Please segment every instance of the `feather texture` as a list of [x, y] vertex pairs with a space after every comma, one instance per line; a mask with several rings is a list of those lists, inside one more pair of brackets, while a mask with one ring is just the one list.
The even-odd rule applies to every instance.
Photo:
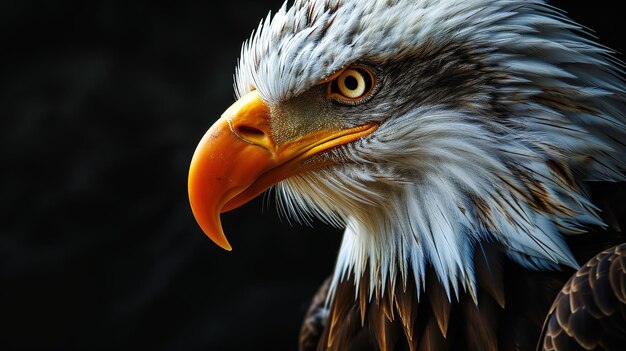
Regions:
[[544, 324], [540, 345], [543, 350], [570, 350], [574, 349], [595, 350], [622, 350], [626, 342], [626, 243], [601, 252], [585, 264], [565, 285], [557, 297]]
[[[244, 46], [236, 75], [236, 90], [240, 96], [254, 88], [278, 112], [287, 104], [296, 115], [298, 97], [344, 66], [362, 61], [379, 69], [388, 81], [402, 80], [407, 90], [383, 86], [374, 98], [343, 121], [353, 125], [376, 119], [381, 127], [370, 136], [326, 154], [341, 164], [289, 178], [277, 185], [279, 209], [305, 223], [314, 216], [346, 229], [329, 297], [330, 301], [340, 281], [352, 276], [369, 280], [370, 294], [382, 294], [399, 279], [411, 279], [405, 272], [412, 271], [418, 293], [422, 288], [427, 264], [433, 267], [450, 301], [462, 291], [476, 291], [474, 252], [476, 243], [494, 241], [505, 245], [508, 257], [527, 268], [543, 270], [578, 265], [560, 234], [583, 233], [589, 225], [604, 225], [584, 190], [583, 180], [622, 180], [625, 161], [625, 89], [620, 66], [607, 49], [586, 38], [578, 26], [542, 1], [359, 1], [297, 1], [291, 8], [283, 7], [273, 16], [269, 16]], [[277, 121], [275, 138], [280, 139], [301, 125], [280, 126]]]
[[[535, 346], [534, 342], [527, 343], [529, 339], [536, 340], [540, 330], [540, 322], [532, 324], [527, 330], [517, 329], [517, 334], [510, 328], [500, 328], [499, 324], [506, 320], [507, 325], [528, 323], [527, 315], [515, 309], [504, 309], [488, 294], [480, 293], [477, 305], [470, 293], [463, 293], [455, 304], [448, 302], [442, 283], [438, 281], [434, 271], [431, 267], [426, 274], [427, 280], [423, 294], [426, 298], [418, 300], [414, 282], [408, 281], [405, 290], [399, 280], [394, 291], [376, 296], [366, 302], [366, 315], [363, 326], [356, 310], [360, 304], [354, 302], [355, 284], [350, 280], [340, 283], [325, 321], [315, 323], [325, 327], [324, 332], [311, 334], [308, 326], [302, 329], [301, 340], [306, 339], [307, 345], [317, 341], [319, 350], [453, 350], [457, 349], [478, 350], [519, 350], [524, 343]], [[537, 273], [507, 262], [505, 253], [497, 247], [489, 247], [489, 252], [502, 256], [504, 260], [493, 260], [499, 267], [492, 268], [516, 275], [517, 284], [506, 292], [506, 298], [516, 304], [522, 301], [537, 299], [543, 296], [551, 300], [567, 277], [561, 272], [551, 272], [550, 277], [561, 283], [550, 286], [551, 290], [522, 291], [525, 275], [532, 275]], [[319, 302], [323, 297], [317, 295], [305, 321], [309, 323], [316, 314], [315, 310], [320, 308]], [[538, 310], [530, 313], [545, 314], [549, 307], [548, 303], [527, 307]], [[328, 295], [328, 280], [319, 292]], [[492, 287], [477, 286], [481, 292]], [[317, 335], [320, 339], [311, 339], [310, 335]], [[496, 294], [505, 296], [505, 290]]]
[[[235, 75], [235, 90], [239, 97], [255, 88], [272, 112], [272, 137], [278, 144], [320, 129], [337, 129], [377, 122], [378, 129], [366, 137], [316, 156], [333, 165], [287, 178], [276, 185], [279, 211], [305, 224], [315, 217], [345, 229], [334, 273], [325, 296], [328, 315], [322, 335], [303, 328], [305, 339], [320, 335], [319, 349], [343, 350], [366, 344], [376, 349], [390, 350], [406, 344], [409, 350], [450, 349], [524, 349], [537, 338], [546, 311], [567, 276], [561, 269], [578, 269], [578, 259], [591, 257], [584, 246], [589, 228], [610, 230], [619, 225], [617, 216], [600, 218], [602, 204], [590, 200], [590, 181], [623, 182], [626, 165], [626, 89], [622, 64], [609, 49], [594, 42], [581, 27], [542, 0], [299, 0], [267, 16], [244, 45]], [[328, 99], [312, 99], [323, 94], [326, 78], [355, 63], [371, 68], [378, 79], [374, 95], [366, 102], [347, 106], [331, 105]], [[582, 317], [560, 300], [550, 324], [550, 347], [571, 342], [562, 331]], [[598, 313], [610, 315], [615, 304], [596, 302]], [[586, 302], [579, 295], [566, 293], [570, 307]], [[607, 275], [623, 290], [618, 273]], [[620, 242], [616, 237], [605, 237], [597, 242]], [[508, 323], [514, 329], [498, 330], [500, 322]], [[582, 332], [580, 342], [594, 343]], [[529, 296], [521, 297], [513, 288], [522, 290]]]

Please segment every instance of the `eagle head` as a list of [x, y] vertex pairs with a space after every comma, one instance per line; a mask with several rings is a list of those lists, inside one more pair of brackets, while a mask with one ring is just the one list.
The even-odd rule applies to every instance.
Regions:
[[269, 15], [244, 44], [234, 79], [238, 99], [204, 135], [193, 157], [189, 173], [189, 197], [195, 217], [206, 234], [221, 247], [231, 250], [221, 227], [219, 213], [233, 210], [274, 185], [279, 209], [303, 222], [315, 217], [345, 229], [332, 286], [347, 278], [368, 280], [371, 293], [385, 290], [385, 285], [410, 279], [423, 288], [425, 272], [431, 266], [448, 294], [475, 290], [473, 254], [487, 242], [498, 243], [504, 253], [521, 265], [535, 269], [555, 269], [561, 265], [578, 266], [561, 235], [581, 234], [588, 225], [603, 225], [584, 189], [584, 180], [622, 180], [626, 155], [624, 148], [624, 85], [617, 61], [607, 49], [596, 44], [560, 12], [540, 0], [309, 0], [302, 0]]

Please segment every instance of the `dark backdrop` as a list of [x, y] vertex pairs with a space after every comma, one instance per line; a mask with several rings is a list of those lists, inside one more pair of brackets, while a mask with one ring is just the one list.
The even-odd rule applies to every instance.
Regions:
[[[242, 350], [271, 345], [272, 350], [295, 349], [300, 320], [316, 287], [332, 271], [341, 231], [316, 223], [314, 229], [280, 222], [271, 204], [263, 212], [260, 199], [224, 216], [224, 227], [234, 248], [230, 254], [213, 245], [196, 226], [188, 205], [186, 191], [187, 167], [197, 142], [216, 118], [233, 102], [232, 76], [242, 42], [269, 10], [277, 10], [281, 1], [236, 0], [219, 4], [179, 1], [163, 6], [149, 1], [3, 1], [0, 5], [0, 170], [0, 349], [59, 349]], [[601, 42], [619, 50], [624, 50], [622, 14], [611, 1], [562, 1], [552, 2], [567, 10], [574, 19], [596, 30]]]

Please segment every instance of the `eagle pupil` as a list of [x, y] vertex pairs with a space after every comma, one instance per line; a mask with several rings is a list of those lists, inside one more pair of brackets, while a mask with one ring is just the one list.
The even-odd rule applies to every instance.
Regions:
[[351, 75], [346, 77], [344, 83], [347, 89], [348, 88], [350, 90], [354, 90], [358, 87], [358, 83], [357, 79], [353, 76], [352, 77]]

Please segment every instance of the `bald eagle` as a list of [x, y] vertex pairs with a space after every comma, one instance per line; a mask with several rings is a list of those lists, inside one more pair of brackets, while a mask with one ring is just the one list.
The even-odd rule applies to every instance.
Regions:
[[626, 165], [626, 91], [621, 62], [561, 12], [540, 0], [301, 0], [267, 16], [244, 44], [234, 78], [237, 100], [205, 134], [194, 153], [189, 172], [189, 198], [195, 218], [208, 237], [227, 251], [231, 249], [220, 224], [220, 213], [237, 208], [273, 186], [282, 211], [304, 222], [314, 217], [345, 229], [334, 272], [321, 288], [305, 318], [300, 337], [300, 350], [471, 350], [574, 349], [622, 349], [626, 343], [626, 247], [619, 233], [619, 216], [612, 215], [612, 204], [591, 197], [599, 189], [610, 195], [610, 183], [623, 182]]

